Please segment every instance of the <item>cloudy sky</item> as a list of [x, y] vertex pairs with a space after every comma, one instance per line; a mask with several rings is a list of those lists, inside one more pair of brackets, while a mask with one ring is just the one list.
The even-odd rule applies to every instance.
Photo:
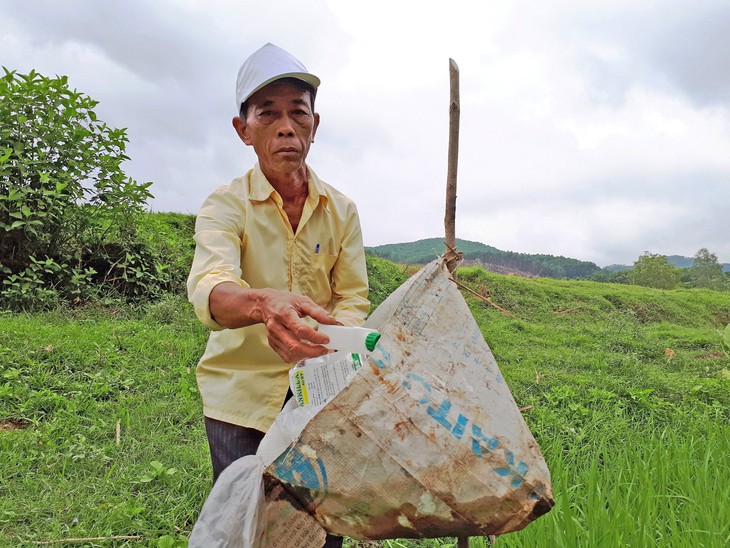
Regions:
[[112, 126], [129, 128], [126, 172], [140, 182], [153, 180], [151, 210], [195, 213], [209, 191], [246, 171], [256, 159], [232, 131], [236, 71], [247, 55], [268, 41], [292, 51], [323, 82], [316, 102], [323, 121], [308, 161], [319, 176], [356, 200], [361, 215], [365, 244], [369, 246], [443, 236], [448, 137], [449, 57], [460, 65], [461, 117], [456, 236], [507, 250], [569, 256], [604, 265], [633, 262], [644, 252], [692, 256], [702, 246], [717, 254], [721, 262], [730, 262], [730, 31], [730, 4], [725, 0], [687, 0], [427, 1], [373, 0], [363, 3], [340, 1], [133, 0], [101, 2], [96, 0], [32, 1], [0, 0], [0, 64], [14, 70], [68, 75], [72, 86], [101, 102], [96, 114]]

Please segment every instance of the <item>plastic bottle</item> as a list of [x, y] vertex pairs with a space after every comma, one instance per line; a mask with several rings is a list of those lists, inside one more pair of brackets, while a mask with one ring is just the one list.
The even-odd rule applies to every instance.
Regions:
[[352, 327], [348, 326], [319, 324], [318, 331], [325, 334], [330, 338], [330, 342], [325, 345], [328, 349], [366, 355], [373, 351], [377, 342], [380, 337], [380, 333], [375, 330], [362, 327]]

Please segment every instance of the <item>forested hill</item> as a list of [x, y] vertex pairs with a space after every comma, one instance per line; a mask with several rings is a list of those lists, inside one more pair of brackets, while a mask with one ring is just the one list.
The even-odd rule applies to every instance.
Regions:
[[[478, 263], [488, 270], [503, 273], [514, 273], [530, 277], [571, 278], [584, 277], [601, 270], [595, 263], [559, 256], [520, 253], [500, 250], [482, 243], [456, 239], [457, 250], [462, 251], [466, 264]], [[430, 238], [407, 243], [389, 244], [365, 248], [368, 253], [402, 264], [426, 264], [444, 252], [444, 238]]]

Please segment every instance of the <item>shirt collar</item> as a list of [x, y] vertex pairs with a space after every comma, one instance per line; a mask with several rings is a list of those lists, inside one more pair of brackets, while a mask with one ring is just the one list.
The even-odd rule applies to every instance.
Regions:
[[[263, 173], [257, 162], [252, 171], [250, 179], [250, 188], [249, 199], [253, 201], [265, 201], [276, 191]], [[309, 196], [307, 201], [321, 202], [326, 209], [329, 200], [323, 183], [309, 166], [307, 166], [309, 176], [308, 187]]]

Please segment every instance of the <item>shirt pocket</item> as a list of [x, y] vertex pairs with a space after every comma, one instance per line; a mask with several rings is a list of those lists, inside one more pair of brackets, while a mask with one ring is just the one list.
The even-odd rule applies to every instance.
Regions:
[[331, 272], [338, 256], [324, 253], [317, 253], [312, 255], [308, 276], [308, 292], [310, 297], [321, 306], [326, 307], [331, 301], [332, 296], [331, 287]]
[[339, 255], [333, 255], [322, 253], [318, 253], [313, 255], [313, 270], [317, 275], [324, 274], [329, 279], [331, 271]]

